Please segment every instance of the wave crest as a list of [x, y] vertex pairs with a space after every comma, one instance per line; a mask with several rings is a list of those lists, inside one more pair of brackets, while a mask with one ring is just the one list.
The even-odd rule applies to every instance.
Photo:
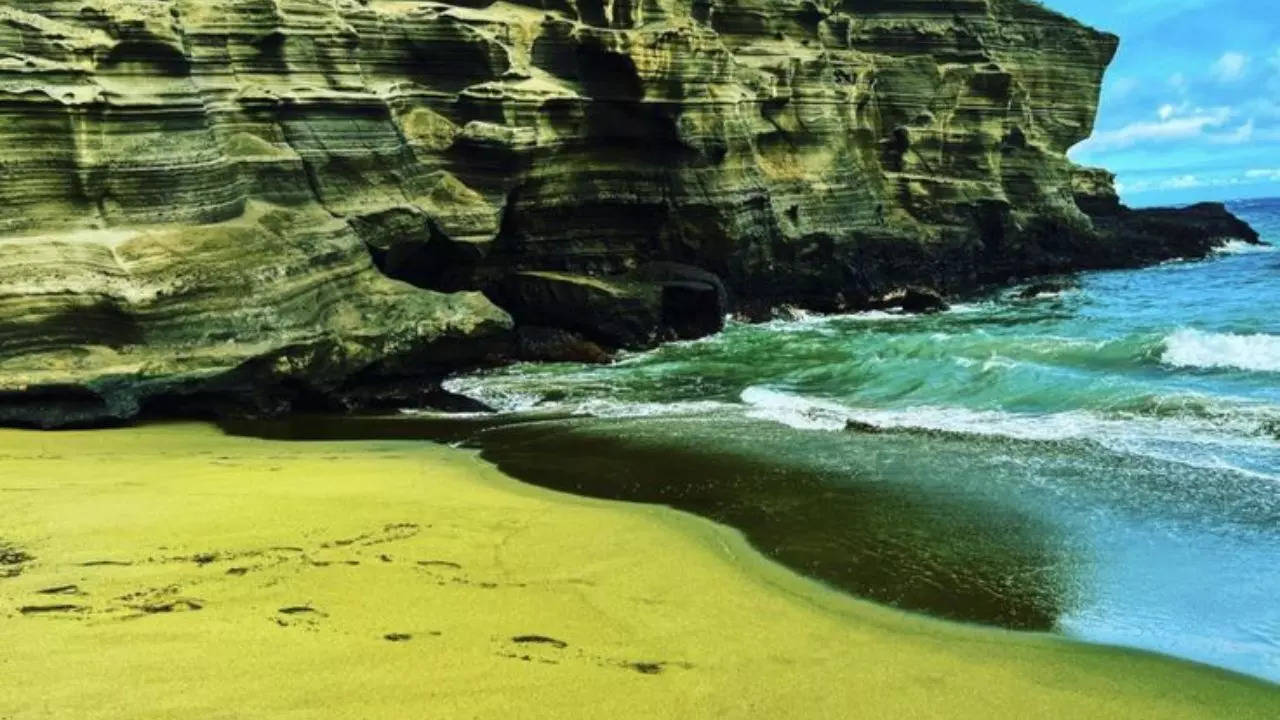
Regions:
[[751, 408], [747, 414], [758, 419], [774, 421], [797, 429], [836, 431], [845, 429], [850, 422], [890, 431], [919, 430], [978, 436], [996, 436], [1021, 440], [1048, 441], [1087, 438], [1097, 435], [1098, 421], [1086, 411], [1079, 411], [1033, 416], [998, 411], [939, 406], [920, 406], [899, 409], [855, 408], [830, 400], [800, 396], [754, 385], [742, 391], [741, 400]]
[[1084, 409], [1036, 414], [946, 406], [920, 406], [892, 409], [851, 407], [830, 399], [806, 397], [756, 385], [742, 391], [741, 400], [748, 408], [748, 416], [806, 430], [840, 431], [852, 424], [872, 427], [887, 431], [925, 431], [981, 437], [1001, 437], [1026, 441], [1094, 440], [1106, 446], [1143, 441], [1241, 448], [1252, 447], [1275, 452], [1277, 417], [1276, 407], [1237, 407], [1230, 411], [1202, 408], [1197, 412], [1194, 402], [1169, 403], [1182, 408], [1182, 412], [1150, 414], [1124, 411], [1113, 415]]
[[1179, 367], [1211, 369], [1233, 369], [1257, 372], [1280, 372], [1280, 336], [1261, 334], [1246, 335], [1225, 333], [1213, 333], [1192, 329], [1181, 329], [1165, 338], [1165, 350], [1161, 359], [1164, 364]]

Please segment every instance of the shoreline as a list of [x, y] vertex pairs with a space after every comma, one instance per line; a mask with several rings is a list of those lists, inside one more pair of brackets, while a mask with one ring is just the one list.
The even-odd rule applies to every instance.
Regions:
[[[1222, 203], [1199, 203], [1182, 207], [1129, 209], [1112, 197], [1091, 198], [1102, 238], [1134, 222], [1120, 255], [1115, 243], [1098, 247], [1091, 256], [1048, 258], [996, 270], [988, 268], [963, 280], [905, 276], [851, 302], [836, 285], [818, 293], [729, 294], [722, 278], [701, 268], [671, 263], [682, 268], [664, 280], [646, 280], [661, 297], [666, 283], [681, 289], [702, 285], [699, 293], [718, 298], [713, 308], [692, 306], [682, 311], [703, 317], [694, 330], [678, 332], [663, 320], [629, 341], [602, 336], [596, 322], [579, 325], [570, 318], [602, 312], [623, 325], [636, 308], [617, 298], [629, 296], [610, 282], [630, 282], [626, 275], [529, 272], [555, 276], [567, 287], [612, 288], [602, 295], [561, 298], [551, 305], [569, 302], [569, 317], [545, 318], [539, 310], [521, 320], [518, 306], [493, 305], [482, 286], [443, 295], [452, 303], [481, 306], [470, 328], [446, 328], [436, 337], [419, 339], [413, 348], [374, 352], [360, 368], [337, 369], [370, 349], [297, 353], [315, 338], [281, 348], [264, 339], [250, 347], [231, 345], [179, 352], [155, 342], [150, 345], [90, 338], [76, 345], [93, 352], [66, 356], [69, 345], [46, 357], [43, 349], [0, 358], [0, 428], [56, 430], [110, 428], [132, 424], [241, 417], [279, 417], [308, 412], [387, 412], [404, 406], [463, 412], [486, 409], [441, 387], [450, 376], [517, 362], [602, 362], [626, 350], [651, 350], [673, 341], [702, 339], [721, 331], [726, 314], [762, 323], [789, 309], [826, 315], [889, 310], [929, 315], [962, 301], [1019, 285], [1087, 272], [1152, 267], [1171, 261], [1202, 261], [1230, 242], [1264, 246], [1257, 232]], [[121, 362], [141, 350], [164, 356], [152, 363]], [[400, 292], [412, 285], [381, 274], [379, 280], [394, 280]], [[566, 290], [553, 284], [540, 290], [557, 294]], [[322, 368], [306, 368], [324, 355]]]
[[856, 711], [872, 716], [981, 717], [1052, 713], [1060, 717], [1265, 717], [1280, 695], [1280, 688], [1251, 678], [1146, 653], [1080, 644], [1050, 636], [977, 628], [903, 613], [845, 596], [769, 562], [731, 529], [667, 508], [588, 499], [522, 485], [469, 452], [418, 441], [284, 442], [226, 436], [211, 426], [186, 423], [90, 432], [0, 431], [0, 493], [12, 507], [0, 538], [30, 556], [16, 576], [0, 580], [0, 618], [6, 640], [1, 659], [0, 717], [454, 717], [703, 716], [835, 716]]

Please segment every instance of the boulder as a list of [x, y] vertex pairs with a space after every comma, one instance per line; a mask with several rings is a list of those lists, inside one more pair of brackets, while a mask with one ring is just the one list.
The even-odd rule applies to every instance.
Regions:
[[510, 274], [489, 292], [496, 303], [510, 313], [518, 325], [560, 328], [578, 333], [605, 346], [619, 348], [647, 348], [658, 340], [662, 316], [662, 290], [657, 284], [612, 277], [597, 277], [553, 271], [526, 271]]
[[606, 347], [636, 349], [649, 347], [662, 340], [699, 338], [722, 330], [728, 309], [728, 294], [716, 275], [686, 265], [664, 263], [648, 265], [625, 275], [592, 276], [554, 271], [526, 271], [509, 274], [490, 291], [490, 296], [513, 316], [520, 328], [529, 328], [521, 338], [522, 347], [536, 355], [546, 350], [558, 357], [577, 344], [570, 356], [599, 359], [599, 354], [568, 336], [547, 334], [548, 327], [564, 330]]
[[611, 361], [610, 355], [596, 343], [584, 338], [579, 334], [562, 329], [534, 326], [525, 326], [517, 329], [517, 358], [527, 361], [570, 362], [589, 364], [604, 364]]
[[921, 287], [907, 287], [897, 289], [874, 300], [869, 304], [871, 309], [899, 309], [905, 312], [915, 314], [929, 314], [945, 311], [950, 307], [940, 293], [933, 289]]
[[1017, 291], [1016, 297], [1023, 300], [1032, 300], [1047, 295], [1054, 295], [1062, 293], [1077, 287], [1074, 283], [1066, 281], [1054, 280], [1033, 283]]

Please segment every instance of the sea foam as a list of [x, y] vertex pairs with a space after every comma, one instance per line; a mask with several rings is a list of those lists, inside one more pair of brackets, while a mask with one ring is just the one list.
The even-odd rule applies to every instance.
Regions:
[[1161, 358], [1164, 364], [1178, 367], [1216, 369], [1234, 369], [1258, 372], [1280, 372], [1280, 336], [1264, 334], [1249, 335], [1207, 332], [1194, 329], [1180, 329], [1165, 338], [1165, 350]]
[[1215, 249], [1215, 254], [1230, 255], [1274, 252], [1278, 250], [1277, 246], [1269, 244], [1248, 243], [1240, 240], [1232, 240]]
[[1022, 440], [1046, 441], [1090, 437], [1097, 434], [1097, 422], [1088, 412], [1080, 411], [1040, 415], [1031, 415], [943, 406], [920, 406], [899, 409], [853, 408], [831, 400], [804, 397], [755, 385], [744, 390], [740, 398], [750, 408], [747, 414], [752, 417], [776, 422], [798, 429], [835, 431], [845, 429], [848, 423], [853, 422], [888, 430], [922, 430], [981, 436], [999, 436]]
[[[1188, 464], [1200, 456], [1223, 450], [1231, 454], [1261, 454], [1267, 467], [1274, 467], [1280, 448], [1273, 433], [1277, 415], [1277, 407], [1239, 407], [1225, 417], [1198, 417], [1194, 415], [1154, 417], [1131, 414], [1110, 415], [1084, 409], [1037, 414], [940, 406], [920, 406], [896, 409], [851, 407], [830, 399], [806, 397], [755, 385], [741, 392], [741, 401], [748, 406], [747, 416], [804, 430], [841, 431], [852, 423], [889, 431], [926, 431], [981, 437], [999, 437], [1022, 441], [1093, 441], [1113, 450]], [[1215, 460], [1213, 469], [1232, 469]], [[1272, 471], [1265, 476], [1275, 479]]]

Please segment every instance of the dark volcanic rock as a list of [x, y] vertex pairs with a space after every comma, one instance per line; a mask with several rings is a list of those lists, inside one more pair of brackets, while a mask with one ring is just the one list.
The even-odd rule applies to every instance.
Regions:
[[1077, 170], [1074, 188], [1076, 203], [1089, 213], [1097, 240], [1092, 246], [1090, 255], [1081, 266], [1096, 267], [1116, 267], [1135, 266], [1176, 258], [1201, 258], [1227, 241], [1236, 240], [1255, 244], [1260, 242], [1258, 233], [1219, 203], [1202, 203], [1182, 208], [1131, 209], [1121, 204], [1114, 190], [1114, 175], [1104, 170], [1092, 168]]
[[1072, 283], [1064, 281], [1046, 281], [1042, 282], [1037, 282], [1020, 289], [1017, 293], [1017, 298], [1025, 300], [1031, 300], [1042, 296], [1062, 293], [1075, 287]]
[[873, 424], [851, 419], [846, 421], [845, 430], [848, 432], [867, 434], [880, 434], [885, 432], [885, 430]]
[[563, 329], [532, 326], [527, 326], [517, 329], [518, 359], [530, 361], [569, 362], [593, 364], [601, 364], [610, 362], [610, 355], [596, 343], [590, 341], [575, 333]]
[[[728, 309], [728, 294], [716, 275], [675, 263], [656, 263], [627, 274], [600, 277], [561, 272], [531, 271], [511, 273], [488, 290], [494, 301], [509, 311], [521, 327], [562, 328], [609, 348], [645, 348], [661, 340], [700, 337], [722, 330]], [[550, 349], [551, 337], [538, 331], [525, 331], [520, 338], [521, 357], [528, 359], [557, 359], [572, 343], [567, 336], [557, 339], [563, 350]], [[600, 361], [599, 354], [582, 345], [570, 353], [589, 358], [585, 361]]]
[[529, 271], [511, 274], [489, 292], [498, 304], [508, 308], [518, 325], [566, 328], [611, 347], [637, 348], [649, 346], [657, 340], [662, 317], [662, 290], [658, 284], [618, 278], [601, 278], [562, 272]]
[[865, 303], [866, 307], [879, 310], [898, 309], [908, 313], [923, 314], [941, 312], [949, 309], [949, 305], [938, 291], [921, 287], [910, 287], [895, 290], [883, 296], [871, 300]]
[[1196, 258], [1202, 257], [1226, 241], [1237, 240], [1255, 244], [1259, 242], [1259, 235], [1247, 224], [1237, 218], [1220, 203], [1203, 203], [1184, 208], [1159, 208], [1128, 210], [1113, 218], [1097, 217], [1095, 223], [1107, 239], [1132, 245], [1130, 258], [1135, 264], [1172, 257]]
[[662, 295], [662, 327], [675, 337], [682, 339], [693, 339], [713, 334], [723, 329], [727, 308], [722, 303], [723, 296], [716, 286], [709, 283], [693, 281], [670, 281], [660, 283]]
[[949, 304], [936, 292], [925, 289], [908, 289], [903, 295], [900, 306], [905, 311], [911, 313], [931, 313], [944, 311], [949, 309]]
[[650, 262], [627, 275], [632, 279], [658, 283], [662, 289], [662, 326], [680, 339], [691, 339], [713, 334], [723, 329], [725, 320], [731, 309], [729, 294], [722, 280], [713, 273], [684, 264], [671, 262]]

